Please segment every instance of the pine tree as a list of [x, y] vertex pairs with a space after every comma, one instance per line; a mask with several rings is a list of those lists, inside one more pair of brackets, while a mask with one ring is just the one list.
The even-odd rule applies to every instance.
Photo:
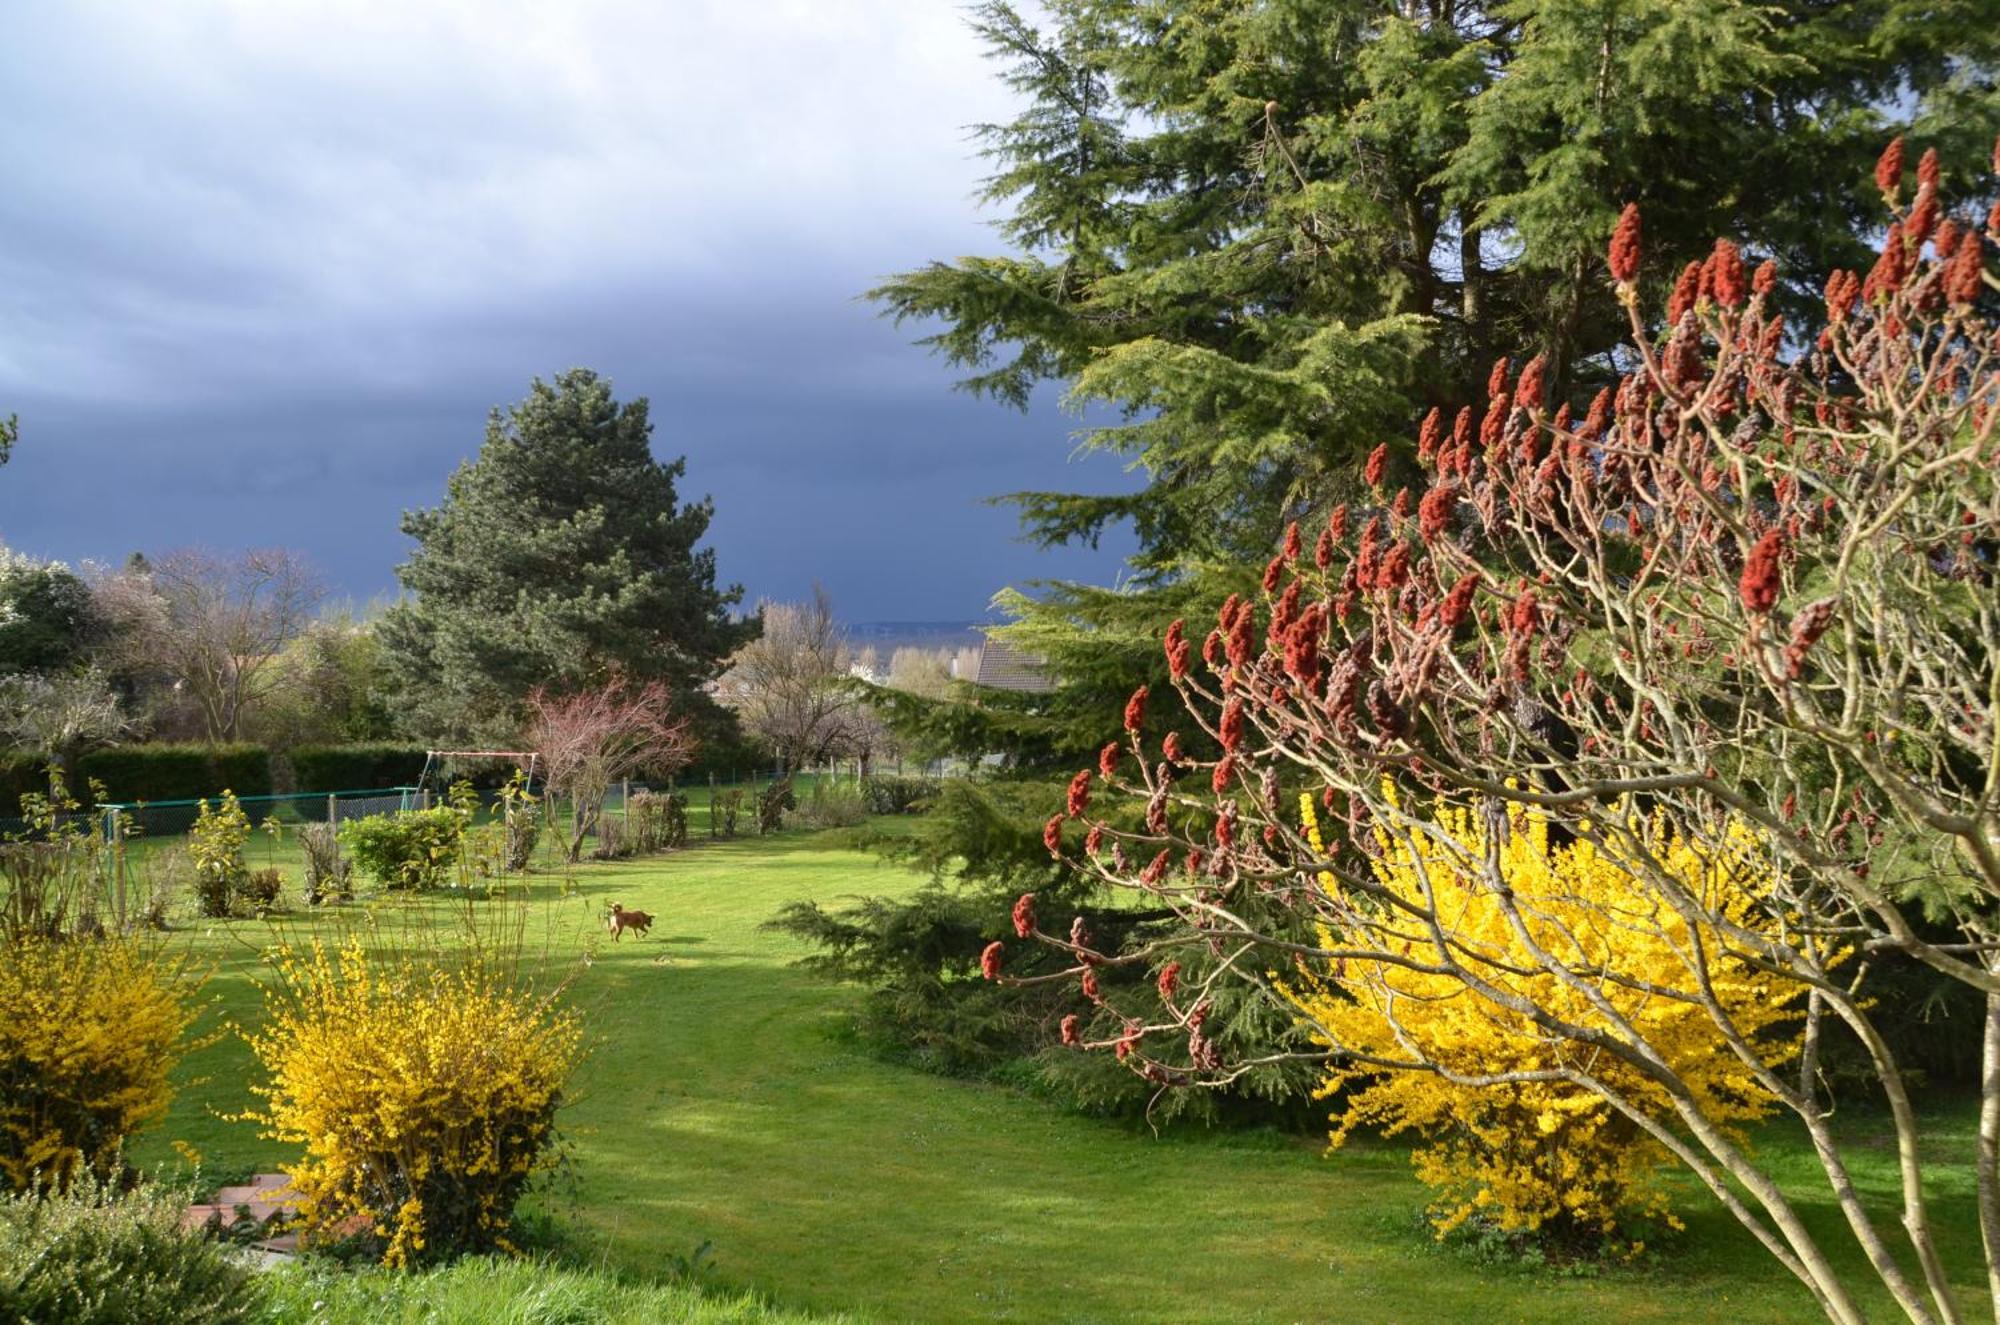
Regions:
[[979, 129], [995, 169], [983, 197], [1011, 209], [997, 225], [1010, 253], [928, 264], [872, 292], [894, 317], [943, 323], [925, 342], [966, 375], [962, 387], [1020, 408], [1043, 383], [1062, 383], [1075, 403], [1110, 408], [1117, 421], [1085, 430], [1085, 445], [1129, 458], [1147, 479], [1137, 494], [1014, 493], [1029, 534], [1048, 544], [1087, 542], [1125, 521], [1138, 533], [1141, 586], [1180, 580], [1212, 563], [1257, 561], [1306, 499], [1348, 485], [1358, 459], [1432, 406], [1478, 405], [1496, 347], [1545, 356], [1555, 397], [1606, 378], [1623, 328], [1599, 255], [1624, 204], [1643, 204], [1649, 284], [1667, 285], [1723, 231], [1781, 259], [1797, 297], [1816, 296], [1828, 269], [1865, 262], [1864, 221], [1842, 183], [1864, 170], [1885, 139], [1908, 129], [1971, 156], [2000, 122], [1995, 73], [2000, 44], [1987, 4], [1801, 0], [1577, 0], [1476, 4], [1442, 0], [1052, 0], [1047, 35], [1000, 0], [977, 7], [975, 27], [1026, 104], [1016, 120]]
[[681, 503], [676, 490], [686, 462], [654, 460], [647, 401], [616, 402], [608, 380], [580, 368], [534, 384], [524, 402], [490, 416], [482, 452], [451, 475], [442, 505], [406, 514], [402, 527], [419, 545], [397, 574], [407, 594], [381, 621], [385, 663], [402, 696], [403, 720], [412, 733], [435, 739], [502, 740], [517, 730], [527, 695], [538, 686], [568, 687], [621, 675], [633, 681], [667, 681], [688, 711], [716, 720], [701, 685], [717, 676], [727, 655], [756, 633], [756, 622], [731, 618], [741, 589], [716, 587], [714, 551], [697, 548], [713, 514], [708, 500]]

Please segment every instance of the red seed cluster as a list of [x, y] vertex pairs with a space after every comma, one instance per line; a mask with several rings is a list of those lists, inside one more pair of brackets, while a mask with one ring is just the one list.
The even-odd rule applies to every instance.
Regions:
[[1832, 623], [1836, 606], [1834, 599], [1822, 599], [1812, 603], [1800, 611], [1794, 620], [1790, 637], [1784, 655], [1788, 679], [1796, 680], [1802, 675], [1806, 659], [1810, 651]]
[[1523, 369], [1514, 394], [1514, 402], [1517, 407], [1531, 414], [1538, 412], [1543, 404], [1546, 363], [1544, 355], [1537, 354]]
[[1231, 754], [1240, 747], [1244, 728], [1244, 711], [1241, 699], [1232, 697], [1225, 706], [1220, 719], [1218, 735], [1223, 749]]
[[1776, 603], [1781, 583], [1781, 562], [1783, 547], [1783, 531], [1774, 527], [1766, 532], [1753, 547], [1745, 562], [1739, 581], [1739, 591], [1744, 607], [1754, 615], [1767, 614]]
[[1608, 262], [1613, 280], [1622, 283], [1628, 283], [1636, 279], [1641, 259], [1641, 229], [1640, 212], [1637, 203], [1627, 203], [1615, 228], [1608, 248]]
[[1099, 777], [1108, 782], [1115, 778], [1120, 757], [1120, 748], [1118, 742], [1114, 741], [1106, 744], [1100, 751], [1098, 762]]
[[1157, 983], [1159, 994], [1163, 1000], [1171, 1000], [1177, 991], [1181, 965], [1177, 960], [1169, 963], [1159, 972]]
[[1466, 572], [1454, 585], [1440, 604], [1438, 618], [1445, 630], [1454, 630], [1469, 618], [1473, 597], [1478, 585], [1478, 575], [1474, 572]]
[[1045, 846], [1053, 857], [1061, 858], [1061, 835], [1064, 816], [1059, 814], [1053, 816], [1045, 823], [1043, 837]]
[[1061, 1041], [1065, 1046], [1074, 1047], [1080, 1047], [1081, 1041], [1079, 1026], [1079, 1018], [1075, 1013], [1064, 1016], [1060, 1024]]
[[1066, 804], [1066, 813], [1068, 818], [1077, 818], [1082, 816], [1088, 808], [1091, 782], [1091, 770], [1085, 769], [1077, 772], [1072, 778], [1068, 786]]
[[1418, 524], [1420, 537], [1428, 545], [1447, 532], [1457, 503], [1456, 483], [1441, 483], [1428, 490], [1418, 506]]
[[1033, 893], [1023, 893], [1012, 906], [1011, 918], [1018, 937], [1027, 938], [1032, 935], [1036, 927], [1037, 920], [1035, 908], [1035, 898]]
[[986, 946], [981, 953], [980, 966], [983, 978], [990, 981], [999, 979], [1002, 968], [1003, 943], [995, 941]]
[[1176, 680], [1184, 679], [1191, 667], [1191, 646], [1185, 635], [1184, 620], [1176, 619], [1170, 624], [1165, 639], [1165, 652], [1171, 676]]
[[1419, 463], [1430, 463], [1435, 455], [1442, 437], [1441, 411], [1439, 407], [1433, 407], [1424, 418], [1420, 429], [1417, 456]]
[[1909, 273], [1909, 253], [1900, 222], [1892, 222], [1887, 231], [1880, 254], [1862, 286], [1861, 293], [1863, 299], [1871, 302], [1892, 294], [1901, 288]]
[[1945, 296], [1950, 303], [1969, 306], [1978, 298], [1982, 285], [1982, 244], [1979, 236], [1968, 233], [1958, 240], [1951, 260], [1946, 269], [1943, 284]]
[[1735, 309], [1743, 304], [1746, 293], [1746, 274], [1739, 250], [1735, 244], [1726, 238], [1718, 238], [1711, 259], [1711, 282], [1716, 303], [1727, 309]]
[[1124, 729], [1131, 733], [1137, 733], [1144, 724], [1148, 697], [1148, 687], [1142, 684], [1130, 696], [1125, 707], [1123, 719]]
[[1540, 625], [1540, 614], [1535, 595], [1531, 588], [1522, 592], [1513, 604], [1508, 621], [1509, 633], [1519, 637], [1534, 637]]
[[1899, 136], [1890, 142], [1879, 157], [1875, 170], [1875, 182], [1880, 192], [1892, 197], [1898, 192], [1905, 167], [1905, 152], [1903, 139]]
[[1675, 285], [1668, 307], [1668, 323], [1678, 323], [1685, 314], [1692, 310], [1699, 296], [1702, 264], [1691, 261], [1686, 265]]
[[1374, 448], [1369, 455], [1364, 466], [1363, 475], [1365, 482], [1372, 488], [1379, 487], [1382, 482], [1387, 456], [1387, 443], [1381, 443]]

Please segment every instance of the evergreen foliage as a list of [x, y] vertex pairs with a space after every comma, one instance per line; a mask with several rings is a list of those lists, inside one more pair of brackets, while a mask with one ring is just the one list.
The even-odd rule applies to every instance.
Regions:
[[618, 674], [634, 681], [666, 681], [686, 712], [714, 713], [699, 688], [719, 673], [722, 660], [756, 633], [755, 623], [730, 618], [741, 590], [716, 586], [714, 551], [697, 548], [713, 512], [709, 501], [681, 502], [676, 488], [686, 462], [654, 460], [647, 400], [615, 401], [609, 380], [576, 368], [533, 385], [525, 401], [491, 415], [481, 453], [452, 474], [441, 506], [407, 513], [403, 527], [419, 546], [397, 573], [409, 595], [386, 613], [379, 627], [387, 666], [401, 693], [403, 724], [412, 734], [434, 739], [499, 740], [516, 733], [528, 693], [543, 685], [562, 691]]
[[101, 784], [111, 803], [151, 802], [199, 799], [227, 788], [245, 796], [269, 795], [272, 785], [269, 751], [261, 746], [246, 744], [161, 743], [119, 745], [89, 752], [77, 759], [78, 785]]
[[382, 743], [356, 743], [350, 744], [300, 747], [289, 753], [296, 785], [301, 792], [327, 792], [343, 790], [387, 788], [415, 785], [425, 769], [426, 753], [423, 747]]
[[1602, 248], [1624, 203], [1645, 206], [1648, 286], [1664, 286], [1725, 231], [1780, 257], [1795, 296], [1815, 295], [1832, 267], [1865, 265], [1864, 216], [1846, 189], [1889, 137], [1910, 127], [1967, 159], [1993, 138], [2000, 39], [1985, 6], [1701, 0], [1387, 4], [1379, 0], [1052, 0], [1046, 32], [999, 0], [975, 8], [975, 27], [1025, 105], [1016, 120], [979, 129], [993, 167], [983, 199], [1009, 209], [997, 225], [1011, 252], [928, 264], [872, 292], [893, 317], [943, 322], [924, 342], [964, 373], [963, 388], [1023, 407], [1043, 383], [1064, 383], [1073, 402], [1110, 408], [1113, 420], [1084, 430], [1085, 446], [1126, 456], [1147, 480], [1136, 494], [1015, 493], [1030, 534], [1045, 543], [1087, 542], [1121, 521], [1135, 527], [1141, 584], [1179, 580], [1205, 563], [1259, 561], [1306, 499], [1351, 488], [1354, 461], [1430, 407], [1475, 404], [1495, 352], [1545, 355], [1554, 396], [1605, 376], [1625, 327], [1600, 266]]
[[[1281, 1065], [1253, 1072], [1226, 1091], [1161, 1092], [1098, 1057], [1053, 1047], [1062, 1017], [1075, 1013], [1095, 1035], [1115, 1034], [1119, 1021], [1070, 980], [1003, 988], [980, 978], [980, 954], [993, 932], [993, 916], [1006, 916], [1022, 892], [1033, 892], [1043, 928], [1064, 932], [1079, 918], [1110, 952], [1140, 949], [1169, 914], [1125, 907], [1052, 859], [1042, 840], [1042, 819], [1062, 790], [1037, 780], [952, 780], [941, 783], [933, 812], [872, 839], [881, 853], [932, 873], [932, 882], [909, 898], [861, 897], [835, 907], [799, 901], [783, 909], [770, 927], [794, 933], [820, 950], [804, 965], [873, 990], [860, 1015], [863, 1036], [887, 1052], [939, 1072], [1000, 1075], [1030, 1084], [1091, 1113], [1145, 1114], [1156, 1123], [1182, 1117], [1212, 1120], [1224, 1116], [1303, 1120], [1292, 1104], [1302, 1098], [1314, 1075], [1308, 1068]], [[1288, 1019], [1262, 1000], [1229, 991], [1210, 1025], [1216, 1042], [1244, 1046], [1303, 1041]], [[1152, 998], [1153, 973], [1139, 964], [1101, 970], [1103, 991], [1129, 1003]], [[1045, 975], [1063, 967], [1056, 954], [1027, 945], [1014, 975]]]

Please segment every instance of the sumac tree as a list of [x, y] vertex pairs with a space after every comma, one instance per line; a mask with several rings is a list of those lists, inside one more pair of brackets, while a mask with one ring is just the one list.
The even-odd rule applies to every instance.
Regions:
[[[1103, 1038], [1066, 1023], [1063, 1035], [1164, 1086], [1216, 1086], [1258, 1063], [1221, 1053], [1202, 1033], [1216, 991], [1237, 980], [1311, 982], [1375, 1013], [1365, 1027], [1293, 998], [1334, 1074], [1418, 1074], [1451, 1088], [1530, 1092], [1643, 1135], [1686, 1167], [1842, 1323], [1862, 1320], [1856, 1288], [1772, 1174], [1738, 1139], [1700, 1075], [1726, 1065], [1737, 1101], [1787, 1111], [1807, 1133], [1852, 1242], [1910, 1321], [1961, 1319], [1936, 1236], [1911, 1074], [1870, 993], [1878, 973], [1916, 964], [1984, 999], [1983, 1082], [1975, 1163], [1987, 1282], [2000, 1305], [2000, 455], [2000, 348], [1987, 255], [2000, 241], [2000, 215], [1953, 212], [1934, 152], [1909, 169], [1900, 140], [1884, 153], [1868, 196], [1886, 231], [1870, 271], [1833, 273], [1818, 328], [1789, 328], [1770, 303], [1778, 275], [1725, 240], [1679, 275], [1658, 336], [1639, 308], [1640, 212], [1628, 208], [1609, 247], [1611, 281], [1632, 322], [1626, 374], [1581, 408], [1554, 398], [1544, 359], [1493, 365], [1484, 408], [1426, 417], [1414, 449], [1422, 483], [1386, 492], [1386, 442], [1363, 469], [1372, 503], [1334, 508], [1318, 532], [1293, 527], [1255, 597], [1228, 601], [1204, 640], [1176, 621], [1164, 642], [1173, 689], [1214, 756], [1152, 750], [1141, 740], [1144, 694], [1127, 710], [1128, 739], [1075, 779], [1045, 841], [1085, 875], [1177, 913], [1177, 931], [1130, 952], [1041, 931], [1025, 898], [1016, 931], [1071, 958], [1051, 979], [1145, 963], [1173, 995]], [[1893, 1223], [1860, 1197], [1819, 1064], [1836, 1033], [1860, 1045], [1885, 1108], [1900, 1185]], [[1470, 1067], [1420, 1024], [1421, 985], [1432, 982], [1512, 1032], [1515, 1051]], [[1616, 862], [1616, 887], [1525, 888], [1508, 846], [1523, 831]], [[1104, 810], [1114, 796], [1145, 799], [1142, 829]], [[995, 942], [983, 965], [1005, 980], [1009, 954]], [[1701, 1022], [1700, 1053], [1684, 1052], [1687, 1020]]]

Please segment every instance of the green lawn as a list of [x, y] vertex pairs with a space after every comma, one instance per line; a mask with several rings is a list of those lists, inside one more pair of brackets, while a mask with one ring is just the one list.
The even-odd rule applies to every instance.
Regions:
[[[1489, 1264], [1433, 1248], [1414, 1224], [1424, 1198], [1398, 1148], [1355, 1145], [1330, 1158], [1318, 1144], [1265, 1134], [1150, 1134], [1077, 1116], [1001, 1087], [929, 1077], [869, 1056], [846, 1030], [857, 993], [796, 969], [797, 940], [758, 928], [786, 901], [912, 887], [918, 879], [819, 836], [714, 843], [664, 858], [583, 867], [566, 897], [542, 883], [559, 953], [596, 949], [575, 990], [598, 1040], [565, 1123], [576, 1149], [577, 1199], [555, 1206], [604, 1270], [638, 1285], [711, 1240], [721, 1288], [752, 1291], [787, 1309], [884, 1321], [1343, 1321], [1347, 1322], [1806, 1321], [1816, 1318], [1809, 1299], [1717, 1209], [1691, 1196], [1688, 1235], [1652, 1265], [1575, 1277]], [[171, 1138], [194, 1142], [213, 1177], [276, 1166], [286, 1151], [219, 1116], [248, 1104], [252, 1059], [235, 1038], [196, 1054], [174, 1114], [140, 1144], [140, 1162], [172, 1166]], [[214, 962], [218, 1015], [255, 1016], [250, 976], [268, 929], [248, 920], [187, 931]], [[1955, 1170], [1936, 1218], [1970, 1294], [1977, 1251], [1968, 1170]], [[611, 899], [655, 913], [651, 939], [604, 944], [595, 918]], [[1804, 1193], [1814, 1189], [1811, 1160], [1785, 1136], [1771, 1136], [1764, 1149]], [[1971, 1111], [1941, 1109], [1937, 1142], [1955, 1156], [1970, 1154]], [[1886, 1149], [1861, 1176], [1886, 1207], [1895, 1192]], [[1836, 1241], [1831, 1200], [1817, 1198], [1811, 1216]], [[355, 1320], [436, 1319], [375, 1309]]]

